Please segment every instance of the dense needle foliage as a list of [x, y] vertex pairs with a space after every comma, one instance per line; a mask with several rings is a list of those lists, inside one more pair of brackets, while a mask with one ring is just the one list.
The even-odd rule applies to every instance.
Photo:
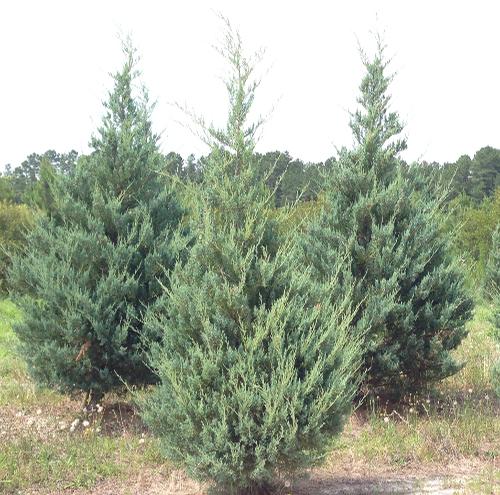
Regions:
[[328, 450], [333, 436], [339, 432], [349, 411], [356, 384], [359, 362], [359, 340], [349, 335], [348, 294], [338, 300], [330, 301], [338, 280], [332, 276], [329, 287], [312, 282], [307, 267], [301, 266], [293, 248], [293, 235], [280, 235], [279, 222], [290, 214], [288, 210], [273, 214], [273, 202], [253, 158], [256, 125], [246, 125], [256, 86], [252, 79], [253, 64], [242, 53], [239, 37], [230, 30], [223, 52], [230, 64], [231, 76], [227, 81], [230, 109], [226, 129], [205, 129], [212, 150], [204, 175], [204, 186], [194, 190], [195, 198], [191, 222], [196, 241], [186, 265], [178, 265], [172, 273], [170, 290], [150, 314], [148, 325], [154, 334], [162, 331], [163, 343], [152, 353], [152, 362], [162, 381], [144, 404], [144, 418], [154, 433], [159, 436], [165, 455], [188, 471], [194, 479], [213, 482], [217, 490], [232, 494], [266, 494], [279, 474], [306, 467], [319, 461]]
[[158, 149], [158, 136], [152, 132], [150, 117], [151, 108], [145, 92], [136, 98], [134, 85], [138, 75], [134, 51], [129, 44], [124, 44], [126, 60], [122, 69], [113, 76], [114, 86], [105, 105], [105, 115], [96, 137], [91, 142], [93, 152], [80, 160], [74, 172], [63, 180], [47, 181], [51, 208], [27, 237], [24, 255], [15, 260], [11, 275], [16, 300], [25, 315], [15, 328], [30, 371], [36, 381], [64, 392], [86, 391], [95, 400], [110, 390], [123, 387], [123, 381], [132, 384], [142, 384], [154, 381], [154, 376], [146, 365], [140, 337], [143, 331], [143, 313], [161, 292], [161, 280], [165, 278], [165, 271], [175, 263], [181, 243], [175, 229], [181, 220], [181, 210], [171, 187], [163, 183], [160, 173], [162, 162]]
[[400, 154], [406, 147], [406, 140], [399, 136], [403, 128], [396, 113], [391, 111], [388, 90], [391, 79], [386, 73], [383, 46], [379, 43], [377, 55], [370, 61], [363, 53], [363, 60], [366, 71], [360, 86], [359, 109], [352, 116], [350, 125], [355, 139], [355, 148], [341, 150], [337, 165], [330, 169], [323, 213], [310, 223], [302, 240], [304, 264], [313, 266], [317, 280], [327, 280], [336, 269], [335, 261], [339, 250], [347, 246], [351, 256], [350, 268], [342, 275], [346, 284], [357, 283], [352, 302], [358, 309], [353, 322], [356, 331], [367, 335], [364, 346], [364, 358], [367, 371], [365, 384], [370, 388], [383, 387], [399, 393], [406, 389], [418, 389], [428, 382], [435, 381], [455, 373], [460, 368], [449, 352], [456, 348], [465, 335], [464, 323], [470, 318], [472, 303], [465, 291], [460, 268], [449, 254], [449, 237], [440, 233], [440, 203], [424, 194], [415, 194], [410, 181], [405, 177]]

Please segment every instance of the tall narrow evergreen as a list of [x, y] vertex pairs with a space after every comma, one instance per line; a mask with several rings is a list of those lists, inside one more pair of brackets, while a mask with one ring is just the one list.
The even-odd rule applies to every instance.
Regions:
[[15, 260], [11, 275], [16, 300], [25, 316], [15, 327], [30, 372], [38, 382], [66, 393], [86, 391], [96, 400], [104, 393], [123, 386], [123, 381], [133, 384], [152, 383], [154, 376], [146, 365], [140, 337], [143, 332], [143, 313], [161, 292], [161, 281], [177, 259], [181, 238], [176, 232], [182, 213], [173, 190], [158, 173], [162, 166], [157, 135], [152, 132], [151, 109], [144, 89], [140, 96], [135, 96], [137, 76], [135, 52], [129, 44], [124, 44], [126, 60], [122, 69], [113, 76], [114, 86], [105, 105], [105, 115], [96, 136], [91, 140], [92, 154], [80, 159], [74, 174], [57, 184], [57, 190], [52, 191], [51, 215], [43, 218], [27, 238], [25, 255]]
[[211, 480], [219, 490], [230, 494], [266, 494], [276, 475], [308, 466], [320, 460], [329, 447], [332, 436], [340, 431], [353, 397], [359, 361], [358, 341], [348, 336], [349, 312], [346, 297], [330, 304], [329, 297], [337, 282], [333, 276], [330, 287], [312, 283], [307, 269], [299, 264], [292, 247], [292, 236], [280, 236], [272, 199], [263, 181], [258, 179], [259, 170], [253, 158], [256, 126], [246, 124], [257, 86], [252, 79], [252, 63], [243, 55], [239, 37], [229, 30], [224, 54], [230, 64], [231, 76], [227, 82], [230, 106], [227, 126], [224, 130], [206, 129], [212, 150], [204, 172], [203, 188], [197, 189], [195, 206], [191, 216], [196, 243], [186, 264], [177, 266], [172, 273], [170, 290], [147, 322], [153, 333], [163, 332], [163, 344], [152, 353], [152, 362], [162, 382], [144, 404], [144, 418], [154, 433], [159, 436], [164, 453], [197, 480]]
[[350, 125], [356, 142], [352, 150], [341, 149], [338, 163], [330, 169], [324, 211], [309, 227], [302, 240], [304, 262], [314, 267], [314, 276], [319, 280], [328, 280], [339, 249], [347, 247], [351, 255], [350, 269], [342, 274], [348, 286], [355, 280], [356, 288], [353, 294], [353, 304], [358, 308], [353, 324], [358, 333], [366, 334], [364, 358], [367, 372], [365, 384], [368, 388], [383, 387], [395, 392], [420, 388], [426, 383], [441, 379], [461, 369], [449, 352], [457, 347], [465, 334], [464, 324], [470, 318], [472, 303], [465, 291], [461, 271], [449, 254], [449, 240], [439, 232], [439, 204], [411, 191], [411, 183], [404, 178], [400, 154], [406, 147], [406, 140], [401, 137], [402, 126], [397, 113], [391, 111], [388, 90], [392, 78], [386, 75], [387, 63], [384, 58], [383, 47], [380, 42], [375, 56], [371, 61], [362, 55], [366, 73], [360, 85], [359, 109], [352, 115]]

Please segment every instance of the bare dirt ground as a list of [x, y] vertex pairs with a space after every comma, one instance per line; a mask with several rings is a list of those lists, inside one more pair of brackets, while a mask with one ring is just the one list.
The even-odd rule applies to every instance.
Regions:
[[[449, 495], [466, 493], [471, 494], [476, 492], [466, 490], [466, 483], [469, 478], [465, 476], [446, 476], [424, 477], [414, 475], [402, 476], [365, 476], [339, 477], [323, 472], [313, 472], [309, 478], [278, 490], [277, 495], [365, 495], [380, 494]], [[77, 490], [65, 493], [73, 495], [206, 495], [206, 489], [198, 484], [190, 480], [181, 472], [176, 471], [167, 476], [164, 476], [149, 472], [144, 474], [137, 478], [123, 481], [109, 479], [100, 483], [90, 490]], [[26, 495], [57, 495], [56, 492], [37, 491], [26, 492]]]

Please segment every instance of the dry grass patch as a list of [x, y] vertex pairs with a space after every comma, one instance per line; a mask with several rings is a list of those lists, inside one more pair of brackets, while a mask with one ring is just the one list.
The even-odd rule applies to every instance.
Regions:
[[493, 326], [490, 322], [493, 311], [493, 306], [484, 304], [476, 306], [474, 318], [468, 325], [468, 335], [455, 352], [455, 356], [459, 361], [464, 363], [463, 369], [455, 375], [445, 380], [439, 385], [439, 389], [454, 393], [460, 392], [475, 395], [488, 394], [493, 390], [491, 369], [500, 358], [499, 350], [493, 338]]
[[[62, 433], [42, 442], [33, 440], [30, 436], [23, 436], [5, 443], [0, 453], [0, 468], [1, 492], [6, 493], [21, 493], [29, 488], [40, 487], [59, 493], [67, 489], [90, 488], [101, 480], [109, 478], [126, 479], [137, 476], [143, 469], [145, 464], [148, 465], [160, 463], [155, 440], [149, 438], [141, 444], [142, 438], [132, 437], [107, 437], [90, 430], [77, 433]], [[162, 469], [167, 469], [164, 465]]]
[[327, 465], [329, 472], [357, 471], [367, 473], [399, 472], [427, 474], [431, 475], [452, 473], [478, 476], [478, 473], [488, 473], [488, 481], [499, 476], [498, 461], [500, 453], [500, 402], [494, 393], [491, 381], [491, 369], [498, 356], [498, 350], [492, 338], [492, 329], [488, 319], [491, 309], [485, 306], [478, 306], [474, 319], [469, 325], [469, 334], [456, 353], [458, 358], [466, 362], [466, 366], [456, 375], [444, 381], [435, 388], [419, 396], [407, 396], [396, 405], [376, 399], [367, 402], [352, 416]]

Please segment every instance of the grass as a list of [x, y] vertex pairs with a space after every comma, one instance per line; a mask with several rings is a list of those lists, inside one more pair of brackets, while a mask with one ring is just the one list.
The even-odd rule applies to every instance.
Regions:
[[430, 404], [427, 413], [408, 412], [381, 409], [377, 412], [371, 412], [361, 425], [357, 422], [349, 424], [339, 442], [330, 462], [334, 464], [342, 461], [346, 456], [358, 463], [369, 463], [376, 462], [388, 468], [414, 467], [433, 464], [452, 464], [468, 459], [487, 464], [494, 461], [499, 455], [500, 422], [498, 418], [498, 407], [492, 401], [477, 403], [473, 400], [467, 400], [461, 404], [439, 411]]
[[479, 474], [480, 475], [468, 481], [465, 487], [465, 495], [477, 495], [479, 494], [490, 495], [498, 492], [498, 488], [500, 485], [500, 470], [489, 467]]
[[11, 370], [19, 368], [19, 360], [15, 354], [14, 349], [15, 351], [16, 340], [15, 336], [11, 330], [11, 324], [20, 317], [19, 313], [16, 307], [9, 301], [0, 299], [0, 377], [8, 376], [7, 375]]
[[35, 442], [27, 435], [4, 444], [0, 453], [0, 492], [15, 493], [29, 487], [40, 486], [55, 490], [82, 488], [90, 488], [100, 480], [111, 477], [123, 479], [136, 475], [142, 470], [145, 458], [151, 461], [158, 459], [156, 444], [151, 441], [144, 444], [139, 443], [139, 438], [130, 437], [126, 438], [101, 436], [93, 431], [83, 434], [66, 433], [42, 442]]
[[23, 407], [35, 405], [43, 401], [45, 403], [56, 403], [62, 398], [57, 394], [48, 390], [38, 390], [36, 386], [30, 381], [24, 364], [17, 354], [17, 350], [18, 342], [12, 330], [12, 324], [21, 317], [20, 313], [13, 303], [7, 300], [0, 300], [0, 407], [5, 406], [18, 406]]
[[478, 306], [474, 318], [468, 325], [469, 334], [456, 351], [456, 357], [466, 365], [460, 372], [439, 384], [436, 388], [421, 396], [409, 396], [396, 405], [375, 400], [363, 407], [347, 426], [329, 462], [332, 467], [342, 462], [347, 457], [354, 463], [362, 465], [377, 463], [387, 469], [416, 468], [421, 469], [425, 466], [468, 464], [481, 465], [492, 470], [500, 454], [500, 404], [493, 391], [491, 376], [492, 365], [499, 359], [498, 349], [492, 337], [492, 327], [488, 320], [492, 309], [486, 306]]
[[[458, 472], [475, 473], [467, 482], [465, 493], [493, 493], [499, 482], [499, 470], [495, 468], [500, 452], [500, 403], [493, 395], [490, 370], [498, 355], [488, 320], [491, 308], [479, 306], [469, 327], [469, 334], [456, 353], [458, 358], [466, 362], [466, 366], [456, 375], [447, 379], [425, 395], [406, 397], [404, 401], [396, 405], [374, 401], [360, 409], [351, 419], [325, 467], [332, 476], [344, 471], [364, 473], [384, 473], [449, 474], [450, 466], [458, 467]], [[10, 325], [21, 316], [12, 303], [0, 300], [0, 446], [0, 493], [11, 494], [30, 492], [43, 493], [61, 493], [66, 490], [89, 489], [103, 480], [116, 480], [125, 485], [148, 470], [168, 476], [171, 470], [161, 459], [156, 441], [150, 437], [129, 406], [120, 407], [109, 403], [104, 413], [90, 418], [91, 424], [84, 428], [80, 403], [61, 396], [55, 392], [39, 389], [32, 384], [22, 361], [17, 354], [17, 341]], [[77, 417], [81, 420], [73, 433], [68, 427]]]
[[22, 493], [29, 488], [40, 487], [60, 493], [60, 490], [92, 487], [100, 480], [108, 478], [124, 479], [129, 476], [136, 476], [146, 465], [158, 467], [162, 463], [155, 440], [142, 434], [137, 428], [133, 429], [116, 412], [107, 420], [115, 423], [108, 433], [103, 433], [106, 428], [105, 417], [94, 418], [94, 423], [83, 429], [81, 421], [75, 432], [69, 431], [70, 423], [81, 416], [79, 403], [65, 398], [54, 392], [36, 387], [30, 380], [24, 364], [17, 354], [17, 340], [10, 326], [21, 316], [15, 306], [7, 300], [0, 301], [0, 494]]
[[455, 353], [457, 360], [465, 364], [460, 372], [444, 381], [440, 386], [441, 389], [452, 391], [467, 391], [471, 390], [475, 393], [491, 391], [493, 387], [491, 370], [495, 362], [500, 359], [498, 349], [493, 338], [493, 327], [490, 322], [493, 312], [493, 305], [482, 304], [477, 306], [475, 310], [474, 318], [468, 325], [468, 329], [469, 333]]

